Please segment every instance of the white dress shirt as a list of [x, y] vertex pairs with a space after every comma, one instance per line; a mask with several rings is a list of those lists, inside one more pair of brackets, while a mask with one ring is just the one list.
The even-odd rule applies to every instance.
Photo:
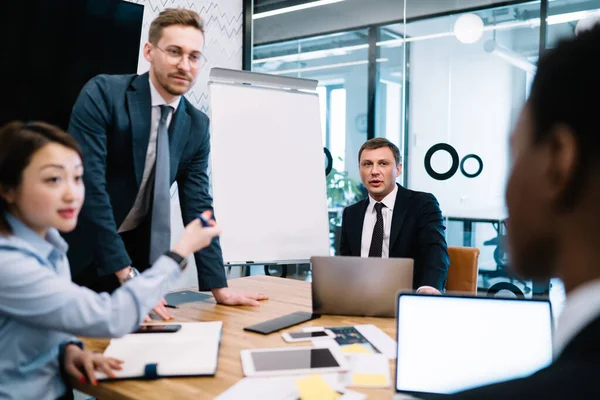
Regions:
[[[159, 94], [149, 77], [149, 82], [152, 108], [151, 113], [151, 124], [149, 140], [142, 179], [138, 193], [132, 208], [118, 230], [119, 233], [125, 232], [134, 229], [139, 226], [148, 211], [150, 203], [152, 186], [148, 186], [149, 181], [154, 182], [150, 179], [156, 160], [156, 148], [160, 115], [160, 106], [167, 104], [163, 97]], [[173, 115], [176, 111], [182, 96], [177, 96], [172, 102], [168, 104], [174, 110], [167, 116], [167, 129], [169, 128]]]
[[[382, 251], [382, 258], [389, 258], [389, 246], [393, 211], [398, 191], [398, 186], [394, 184], [394, 189], [381, 202], [386, 206], [381, 209], [383, 218], [384, 231]], [[361, 248], [361, 257], [368, 257], [372, 239], [373, 232], [377, 218], [377, 214], [374, 207], [377, 202], [369, 194], [369, 204], [365, 214], [362, 233]]]
[[566, 303], [558, 320], [557, 327], [554, 337], [554, 359], [558, 357], [573, 338], [590, 323], [600, 316], [600, 278], [582, 285], [567, 295]]

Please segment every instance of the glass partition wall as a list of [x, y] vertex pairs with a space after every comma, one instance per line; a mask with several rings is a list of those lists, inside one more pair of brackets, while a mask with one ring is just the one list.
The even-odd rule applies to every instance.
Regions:
[[[504, 237], [507, 214], [504, 199], [504, 192], [509, 166], [508, 137], [522, 107], [527, 99], [540, 53], [556, 44], [561, 38], [570, 37], [600, 18], [600, 0], [539, 0], [506, 2], [499, 6], [490, 6], [414, 18], [348, 31], [255, 46], [253, 58], [253, 71], [317, 79], [321, 108], [323, 145], [332, 154], [333, 170], [327, 177], [331, 244], [331, 254], [336, 254], [342, 209], [367, 195], [359, 179], [357, 153], [362, 143], [371, 137], [385, 137], [400, 147], [403, 157], [403, 170], [398, 182], [411, 189], [431, 192], [437, 197], [446, 221], [447, 242], [451, 246], [467, 246], [480, 248], [479, 292], [503, 290], [506, 295], [530, 297], [535, 294], [547, 294], [549, 285], [543, 282], [525, 282], [512, 276]], [[397, 6], [405, 8], [404, 15], [414, 15], [413, 10], [421, 9], [420, 0], [406, 0]], [[561, 297], [562, 286], [557, 280], [552, 286]], [[458, 11], [463, 2], [450, 0]]]

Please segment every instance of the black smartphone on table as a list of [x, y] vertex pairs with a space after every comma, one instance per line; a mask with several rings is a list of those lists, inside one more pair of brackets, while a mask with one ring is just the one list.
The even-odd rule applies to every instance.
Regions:
[[320, 315], [309, 312], [296, 312], [263, 322], [244, 328], [245, 331], [249, 331], [266, 335], [313, 319], [319, 318]]
[[137, 330], [133, 332], [134, 334], [143, 333], [175, 333], [181, 329], [181, 325], [177, 324], [167, 324], [163, 325], [159, 324], [155, 324], [153, 325], [141, 325]]

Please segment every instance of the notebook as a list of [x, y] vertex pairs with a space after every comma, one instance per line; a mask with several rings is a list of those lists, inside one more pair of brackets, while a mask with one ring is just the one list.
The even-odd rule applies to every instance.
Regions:
[[[105, 356], [117, 358], [124, 361], [122, 371], [114, 371], [118, 379], [138, 378], [149, 379], [155, 379], [163, 377], [204, 376], [210, 376], [215, 375], [218, 363], [218, 357], [222, 327], [222, 322], [177, 323], [182, 326], [180, 330], [174, 333], [156, 333], [130, 334], [118, 339], [112, 339], [104, 354]], [[97, 372], [97, 379], [102, 380], [110, 379], [104, 374]]]

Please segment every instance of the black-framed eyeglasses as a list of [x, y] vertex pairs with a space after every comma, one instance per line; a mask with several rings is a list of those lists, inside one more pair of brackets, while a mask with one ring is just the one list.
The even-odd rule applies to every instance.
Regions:
[[167, 62], [171, 65], [178, 65], [183, 59], [186, 55], [191, 67], [198, 68], [206, 64], [207, 58], [200, 52], [196, 52], [188, 54], [184, 53], [181, 49], [177, 48], [169, 48], [164, 50], [157, 46], [152, 46], [165, 54]]

